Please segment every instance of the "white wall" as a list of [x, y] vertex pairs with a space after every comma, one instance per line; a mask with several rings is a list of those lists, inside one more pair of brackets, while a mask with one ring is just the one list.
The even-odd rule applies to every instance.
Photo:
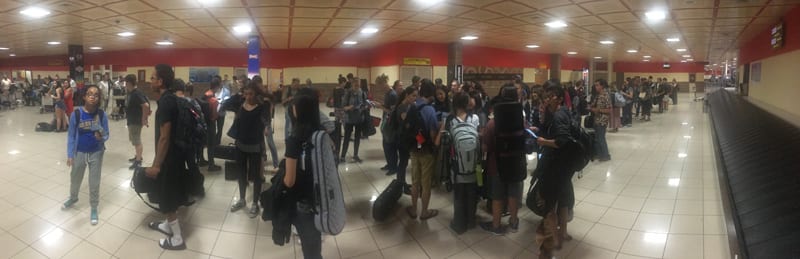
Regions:
[[284, 82], [287, 84], [291, 83], [291, 78], [300, 78], [302, 84], [307, 78], [311, 79], [313, 83], [317, 84], [322, 83], [337, 83], [338, 77], [341, 73], [342, 77], [350, 73], [357, 74], [358, 72], [356, 67], [295, 67], [291, 68], [283, 68], [283, 74]]
[[791, 52], [761, 60], [757, 61], [751, 62], [751, 70], [753, 63], [761, 62], [761, 71], [760, 82], [753, 81], [753, 74], [751, 73], [749, 85], [749, 94], [750, 98], [755, 99], [761, 102], [770, 104], [778, 109], [785, 111], [796, 116], [800, 116], [800, 102], [797, 100], [800, 95], [800, 87], [797, 86], [797, 60], [800, 59], [800, 50]]
[[[399, 79], [399, 68], [398, 64], [393, 66], [385, 66], [371, 67], [370, 70], [370, 74], [374, 76], [372, 77], [377, 77], [381, 75], [382, 74], [384, 74], [388, 76], [388, 81], [391, 85], [394, 81]], [[404, 86], [410, 84], [410, 82], [403, 82]]]
[[442, 79], [444, 84], [446, 85], [450, 85], [449, 84], [447, 81], [447, 66], [433, 66], [433, 72], [431, 80], [435, 80], [436, 78], [440, 78]]

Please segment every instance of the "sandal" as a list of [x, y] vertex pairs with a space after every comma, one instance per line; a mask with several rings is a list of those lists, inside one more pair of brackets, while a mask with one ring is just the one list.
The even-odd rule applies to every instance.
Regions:
[[186, 245], [185, 242], [181, 243], [180, 245], [176, 245], [172, 244], [171, 238], [167, 238], [165, 239], [161, 239], [159, 242], [159, 246], [164, 249], [167, 250], [184, 250], [186, 249]]
[[426, 220], [434, 217], [438, 215], [438, 210], [428, 210], [426, 215], [422, 216], [420, 216], [420, 220]]
[[416, 213], [412, 207], [410, 206], [408, 207], [406, 207], [406, 212], [412, 219], [416, 219], [417, 217]]
[[173, 236], [173, 234], [166, 231], [160, 228], [159, 229], [160, 222], [150, 222], [149, 224], [148, 222], [148, 227], [151, 229], [159, 232], [166, 235], [166, 236], [171, 237]]

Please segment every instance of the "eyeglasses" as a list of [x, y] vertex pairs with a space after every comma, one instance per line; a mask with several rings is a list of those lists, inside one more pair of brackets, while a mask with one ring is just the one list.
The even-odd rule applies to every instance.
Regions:
[[89, 97], [98, 98], [102, 95], [98, 94], [87, 94], [86, 96]]

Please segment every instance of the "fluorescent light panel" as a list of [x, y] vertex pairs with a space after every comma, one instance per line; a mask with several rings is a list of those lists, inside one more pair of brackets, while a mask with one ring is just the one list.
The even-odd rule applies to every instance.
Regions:
[[646, 59], [648, 59], [652, 57], [650, 55], [646, 55], [642, 57]]
[[123, 37], [128, 37], [133, 36], [136, 34], [132, 32], [120, 32], [122, 33], [118, 33], [117, 35]]
[[609, 45], [614, 44], [614, 42], [609, 40], [606, 40], [598, 42], [604, 45]]
[[571, 55], [575, 55], [578, 53], [574, 51], [570, 51], [568, 52], [567, 53], [567, 54]]
[[251, 32], [252, 31], [252, 27], [248, 24], [241, 24], [233, 27], [233, 31], [238, 34], [246, 34]]
[[32, 6], [34, 7], [29, 7], [22, 10], [20, 13], [26, 16], [34, 18], [40, 18], [49, 15], [51, 12], [45, 9], [38, 7]]
[[173, 42], [166, 40], [162, 41], [159, 41], [155, 43], [158, 45], [165, 46], [169, 46], [174, 44]]
[[538, 45], [533, 44], [529, 45], [526, 45], [526, 48], [537, 48], [541, 47]]
[[9, 50], [9, 48], [5, 47], [0, 47], [0, 50]]
[[91, 50], [101, 50], [102, 48], [103, 47], [93, 46], [88, 48]]
[[684, 52], [688, 50], [684, 48], [683, 48], [677, 49], [678, 52]]
[[552, 28], [562, 28], [567, 27], [567, 25], [564, 21], [558, 20], [557, 21], [553, 21], [551, 22], [545, 23], [546, 26]]
[[635, 49], [630, 49], [626, 51], [629, 53], [636, 53], [639, 51]]
[[13, 54], [9, 54], [9, 56], [14, 57], [17, 55], [15, 54], [11, 53]]
[[668, 38], [667, 41], [670, 42], [678, 42], [681, 40], [678, 38]]
[[473, 35], [469, 35], [461, 37], [462, 40], [474, 40], [478, 39], [478, 37]]
[[373, 34], [378, 32], [379, 30], [379, 29], [372, 27], [368, 27], [370, 28], [365, 28], [361, 30], [361, 33], [364, 34]]
[[594, 59], [601, 59], [603, 58], [599, 56], [595, 56], [597, 57], [594, 57]]
[[359, 43], [356, 41], [344, 41], [343, 44], [346, 45], [355, 45]]
[[46, 43], [49, 45], [60, 45], [61, 43], [62, 42], [55, 41], [51, 41]]
[[659, 10], [656, 10], [645, 13], [645, 15], [649, 21], [661, 21], [665, 19], [666, 17], [666, 12]]

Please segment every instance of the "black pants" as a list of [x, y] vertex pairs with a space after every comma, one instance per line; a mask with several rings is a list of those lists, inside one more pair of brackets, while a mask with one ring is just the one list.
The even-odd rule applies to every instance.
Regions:
[[475, 225], [476, 221], [477, 201], [478, 203], [477, 183], [458, 183], [453, 185], [454, 205], [454, 217], [450, 225], [451, 229], [459, 234], [466, 232], [470, 228]]
[[314, 221], [314, 213], [311, 209], [311, 205], [306, 205], [302, 203], [298, 203], [298, 207], [296, 215], [292, 220], [292, 223], [295, 227], [300, 240], [304, 258], [309, 259], [322, 259], [321, 252], [321, 247], [322, 243], [320, 231], [316, 229]]
[[258, 200], [261, 194], [262, 184], [264, 181], [263, 177], [261, 173], [262, 167], [262, 161], [261, 156], [262, 152], [242, 152], [240, 149], [237, 162], [241, 169], [238, 181], [239, 187], [240, 200], [244, 200], [247, 186], [248, 186], [248, 180], [252, 179], [254, 184], [253, 193], [253, 203], [258, 204]]
[[622, 125], [631, 125], [632, 123], [632, 111], [633, 105], [632, 103], [624, 106], [622, 110], [622, 121], [621, 119]]
[[335, 126], [334, 130], [332, 134], [332, 139], [335, 145], [335, 154], [340, 154], [342, 143], [342, 124], [339, 120], [335, 121]]
[[[221, 139], [224, 125], [225, 120], [225, 116], [222, 114], [220, 114], [216, 121], [216, 127], [215, 140], [217, 144], [220, 143], [221, 143]], [[211, 126], [213, 125], [208, 125], [209, 128], [213, 127]], [[208, 134], [211, 136], [214, 136], [210, 134]]]
[[383, 141], [383, 149], [387, 164], [388, 169], [391, 171], [396, 171], [398, 168], [399, 150], [397, 146], [397, 143], [393, 142], [391, 142]]
[[408, 148], [403, 146], [403, 145], [398, 144], [397, 146], [398, 148], [398, 152], [399, 158], [398, 158], [397, 177], [396, 179], [404, 183], [408, 183], [406, 181], [406, 173], [410, 157], [410, 152]]
[[641, 108], [642, 104], [641, 106], [642, 101], [635, 101], [634, 103], [635, 115], [637, 118], [640, 114]]
[[[215, 122], [207, 122], [206, 148], [207, 158], [209, 165], [215, 165], [214, 159], [214, 155], [213, 151], [215, 147], [219, 144], [216, 137], [217, 133]], [[199, 150], [199, 154], [198, 158], [202, 160], [202, 148]]]
[[345, 157], [346, 154], [354, 131], [355, 131], [355, 138], [353, 139], [354, 143], [354, 157], [358, 157], [358, 151], [359, 149], [361, 136], [363, 131], [362, 128], [363, 124], [360, 123], [356, 124], [347, 123], [345, 126], [345, 134], [344, 141], [342, 147], [341, 157]]
[[641, 101], [642, 111], [642, 115], [645, 116], [651, 116], [652, 104], [651, 100], [643, 100], [645, 101]]

